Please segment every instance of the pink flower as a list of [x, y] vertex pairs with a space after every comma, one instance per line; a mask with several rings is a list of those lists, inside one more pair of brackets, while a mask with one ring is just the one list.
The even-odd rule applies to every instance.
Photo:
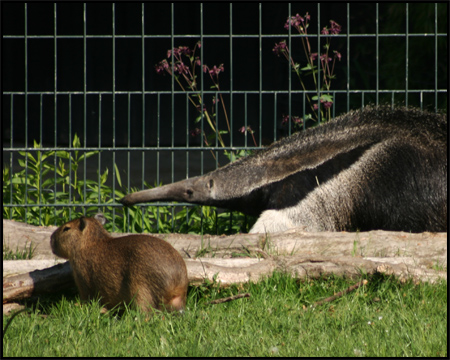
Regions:
[[320, 60], [323, 61], [327, 61], [329, 62], [333, 59], [330, 57], [326, 55], [328, 54], [323, 54], [320, 56]]
[[201, 130], [198, 128], [194, 128], [196, 129], [190, 130], [190, 135], [191, 137], [195, 137], [201, 133]]
[[272, 51], [279, 56], [279, 54], [286, 50], [287, 46], [285, 41], [284, 40], [279, 43], [275, 43], [275, 46]]
[[212, 76], [214, 75], [218, 76], [220, 72], [223, 72], [224, 70], [223, 64], [222, 64], [218, 67], [214, 65], [212, 69], [209, 70], [210, 75]]
[[175, 67], [178, 71], [180, 75], [184, 73], [184, 74], [188, 74], [189, 70], [188, 72], [188, 68], [184, 63], [180, 63], [176, 65], [175, 66]]
[[155, 69], [158, 74], [162, 74], [161, 73], [164, 75], [166, 70], [167, 72], [169, 68], [169, 65], [166, 60], [162, 60], [158, 65], [155, 65]]
[[330, 20], [330, 26], [331, 24], [330, 33], [333, 34], [339, 34], [341, 31], [341, 26], [339, 24], [332, 20]]
[[336, 58], [340, 61], [342, 56], [338, 51], [334, 50], [335, 58]]

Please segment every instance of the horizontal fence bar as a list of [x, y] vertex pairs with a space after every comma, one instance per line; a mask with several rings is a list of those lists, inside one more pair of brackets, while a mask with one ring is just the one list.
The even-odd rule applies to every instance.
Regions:
[[[138, 91], [57, 91], [43, 91], [41, 92], [37, 91], [17, 92], [10, 92], [6, 91], [1, 94], [6, 95], [75, 95], [123, 95], [146, 94], [151, 95], [164, 94], [168, 95], [175, 94], [197, 94], [201, 93], [208, 94], [230, 94], [230, 90], [216, 91], [209, 90], [197, 91], [184, 91], [180, 90], [170, 91], [141, 91], [137, 90]], [[435, 92], [446, 93], [448, 89], [408, 89], [406, 92], [405, 89], [387, 90], [389, 89], [381, 90], [369, 89], [371, 90], [321, 90], [321, 93], [342, 93], [346, 94], [383, 93], [437, 93]], [[317, 94], [317, 90], [253, 90], [245, 91], [233, 90], [232, 94], [302, 94], [304, 93]]]
[[[78, 203], [67, 204], [61, 203], [55, 203], [33, 204], [4, 204], [1, 206], [13, 208], [18, 207], [56, 207], [54, 208], [61, 207], [61, 208], [68, 207], [96, 206], [119, 207], [123, 207], [123, 205], [119, 203], [83, 203]], [[163, 202], [150, 202], [148, 203], [143, 203], [139, 205], [134, 205], [139, 207], [144, 206], [154, 206], [158, 207], [171, 206], [183, 206], [194, 207], [199, 205], [189, 203], [185, 203]], [[28, 193], [33, 192], [32, 188]], [[90, 191], [89, 190], [86, 192], [93, 192], [92, 190]]]
[[[369, 33], [367, 34], [329, 34], [325, 35], [321, 34], [290, 34], [292, 38], [310, 37], [311, 38], [329, 38], [368, 37], [432, 37], [437, 36], [442, 37], [446, 37], [447, 33], [406, 33], [377, 34]], [[26, 39], [99, 39], [104, 38], [108, 39], [117, 38], [124, 38], [128, 39], [132, 38], [139, 39], [143, 39], [163, 38], [172, 39], [171, 35], [110, 35], [85, 35], [87, 36], [79, 35], [27, 35]], [[229, 35], [208, 35], [202, 34], [203, 38], [253, 38], [271, 38], [288, 37], [288, 34], [264, 34], [258, 35], [254, 34], [244, 35], [235, 34]], [[188, 34], [186, 35], [173, 35], [174, 38], [200, 38], [201, 34]], [[24, 39], [26, 35], [4, 35], [2, 39]]]
[[46, 147], [36, 148], [26, 147], [4, 148], [2, 150], [7, 152], [30, 151], [37, 151], [41, 152], [46, 151], [96, 151], [100, 150], [109, 151], [152, 151], [180, 151], [184, 150], [195, 151], [204, 151], [227, 150], [231, 151], [240, 150], [253, 150], [261, 147], [248, 147], [243, 146], [229, 147], [208, 147], [203, 147], [82, 147], [78, 148], [70, 147]]

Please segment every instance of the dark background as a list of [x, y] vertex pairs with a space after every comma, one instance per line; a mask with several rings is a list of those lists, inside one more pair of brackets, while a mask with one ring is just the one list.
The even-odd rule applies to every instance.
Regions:
[[[156, 74], [154, 67], [166, 54], [171, 47], [171, 37], [144, 38], [145, 54], [142, 54], [141, 3], [124, 2], [115, 4], [114, 19], [111, 3], [86, 3], [86, 35], [110, 35], [115, 32], [115, 76], [113, 80], [113, 41], [111, 37], [86, 38], [86, 84], [84, 84], [84, 38], [58, 38], [55, 45], [54, 34], [61, 35], [84, 35], [83, 3], [57, 3], [56, 25], [54, 19], [54, 4], [33, 2], [27, 5], [27, 36], [44, 35], [48, 38], [28, 38], [27, 57], [25, 64], [25, 4], [18, 2], [2, 2], [2, 36], [17, 35], [21, 38], [3, 38], [2, 43], [2, 134], [4, 147], [30, 146], [35, 139], [51, 146], [60, 145], [66, 146], [75, 132], [86, 140], [85, 146], [184, 146], [187, 142], [198, 147], [201, 140], [186, 135], [189, 130], [197, 126], [194, 121], [198, 114], [182, 94], [174, 96], [151, 94], [145, 95], [145, 114], [143, 122], [142, 94], [103, 94], [100, 99], [98, 94], [87, 95], [85, 104], [83, 91], [142, 91], [144, 86], [145, 91], [171, 91], [172, 85], [170, 77]], [[309, 12], [311, 16], [309, 34], [317, 34], [319, 10], [320, 29], [334, 20], [342, 26], [342, 34], [348, 34], [348, 20], [351, 34], [376, 34], [376, 3], [350, 3], [348, 19], [346, 3], [292, 3], [290, 14], [287, 3], [233, 3], [231, 15], [229, 3], [178, 3], [172, 4], [147, 2], [144, 7], [144, 35], [171, 35], [173, 29], [175, 46], [186, 45], [192, 47], [199, 40], [202, 26], [204, 35], [227, 35], [227, 37], [203, 38], [203, 62], [210, 66], [224, 64], [225, 72], [220, 75], [221, 89], [234, 91], [285, 90], [289, 88], [289, 69], [286, 60], [271, 53], [274, 44], [288, 37], [284, 26], [287, 16]], [[435, 46], [435, 3], [410, 3], [408, 9], [409, 33], [432, 34], [428, 36], [410, 36], [406, 55], [406, 3], [379, 3], [379, 34], [403, 34], [403, 36], [379, 37], [379, 68], [378, 87], [382, 90], [446, 89], [448, 60], [447, 38], [442, 36], [437, 39], [437, 60]], [[282, 116], [289, 113], [289, 97], [285, 95], [249, 95], [235, 94], [233, 98], [232, 139], [226, 138], [226, 144], [244, 145], [244, 136], [237, 130], [246, 123], [254, 129], [258, 144], [266, 144], [286, 134], [286, 129], [280, 125]], [[332, 90], [346, 90], [348, 74], [350, 91], [376, 89], [376, 40], [374, 36], [332, 38], [331, 48], [342, 53], [342, 61], [337, 64]], [[375, 94], [351, 94], [347, 105], [347, 93], [336, 95], [333, 111], [336, 115], [376, 100]], [[435, 94], [408, 94], [407, 100], [404, 93], [395, 94], [394, 102], [425, 107], [434, 111]], [[448, 3], [438, 3], [438, 33], [447, 33]], [[292, 38], [293, 55], [300, 64], [307, 62], [299, 38]], [[302, 116], [304, 107], [300, 95], [292, 95], [292, 115]], [[258, 37], [233, 37], [230, 49], [230, 27], [233, 35], [258, 35], [261, 28], [261, 67]], [[15, 95], [12, 107], [10, 92], [39, 92], [28, 95], [26, 116], [24, 95]], [[447, 108], [447, 93], [437, 94], [439, 108]], [[379, 102], [392, 102], [391, 93], [379, 95]], [[291, 90], [301, 90], [300, 84], [293, 74]], [[307, 89], [315, 89], [309, 77], [305, 77]], [[68, 94], [53, 95], [55, 91], [76, 92], [69, 98]], [[317, 47], [317, 38], [310, 36], [312, 45]], [[123, 38], [122, 35], [137, 35], [137, 38]], [[204, 90], [211, 86], [206, 77]], [[230, 97], [226, 94], [225, 101], [229, 106]], [[263, 37], [273, 33], [281, 36]], [[346, 57], [350, 45], [350, 59]], [[220, 127], [224, 128], [223, 117]]]

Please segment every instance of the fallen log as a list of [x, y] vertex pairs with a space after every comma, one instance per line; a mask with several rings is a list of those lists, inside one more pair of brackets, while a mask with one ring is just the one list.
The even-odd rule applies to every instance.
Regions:
[[[404, 279], [411, 278], [422, 281], [435, 281], [440, 278], [447, 279], [447, 233], [426, 233], [414, 234], [403, 232], [374, 231], [358, 233], [338, 232], [324, 232], [310, 233], [297, 229], [268, 235], [258, 234], [240, 234], [225, 236], [170, 234], [151, 234], [169, 241], [181, 254], [187, 263], [189, 281], [193, 285], [214, 279], [222, 284], [240, 283], [251, 281], [255, 282], [266, 276], [270, 276], [275, 271], [286, 272], [298, 278], [316, 278], [333, 274], [352, 278], [359, 277], [363, 274], [385, 273]], [[36, 250], [36, 259], [46, 259], [45, 266], [34, 260], [30, 262], [30, 268], [22, 268], [26, 273], [13, 276], [5, 276], [19, 273], [16, 261], [4, 261], [3, 301], [8, 303], [35, 295], [39, 295], [74, 286], [69, 262], [43, 269], [53, 263], [56, 257], [52, 254], [49, 241], [51, 234], [57, 227], [37, 227], [3, 219], [4, 232], [3, 241], [14, 249], [32, 243]], [[112, 234], [116, 236], [123, 235], [119, 233]]]
[[[263, 259], [248, 258], [244, 259], [218, 259], [210, 258], [186, 259], [189, 280], [191, 285], [197, 285], [203, 283], [206, 279], [217, 282], [222, 285], [249, 282], [257, 282], [263, 278], [271, 275], [274, 271], [285, 272], [296, 278], [316, 278], [333, 275], [344, 276], [348, 278], [359, 278], [362, 273], [369, 274], [382, 273], [395, 276], [403, 280], [411, 278], [415, 280], [433, 282], [439, 279], [447, 279], [447, 271], [439, 271], [432, 269], [427, 269], [407, 262], [385, 263], [385, 259], [349, 257], [309, 256], [296, 255], [292, 256], [280, 256]], [[36, 270], [29, 273], [3, 278], [3, 303], [15, 301], [32, 296], [40, 295], [75, 286], [69, 262], [65, 262], [43, 270]]]
[[[407, 257], [413, 259], [417, 265], [422, 265], [427, 267], [440, 266], [447, 267], [447, 233], [415, 233], [384, 231], [354, 232], [306, 232], [299, 229], [294, 229], [283, 232], [270, 234], [238, 234], [226, 236], [214, 235], [168, 234], [148, 234], [168, 241], [185, 258], [207, 257], [222, 258], [229, 258], [239, 256], [260, 256], [262, 250], [269, 255], [296, 255], [353, 256], [387, 258]], [[56, 226], [39, 227], [8, 220], [3, 220], [3, 242], [12, 249], [19, 248], [32, 244], [35, 249], [33, 259], [59, 259], [51, 252], [50, 237]], [[123, 233], [112, 233], [112, 236], [123, 236]]]
[[67, 263], [60, 264], [41, 270], [37, 270], [23, 274], [3, 278], [3, 303], [19, 300], [30, 297], [34, 295], [41, 295], [51, 293], [75, 286], [72, 274], [72, 270], [68, 261]]

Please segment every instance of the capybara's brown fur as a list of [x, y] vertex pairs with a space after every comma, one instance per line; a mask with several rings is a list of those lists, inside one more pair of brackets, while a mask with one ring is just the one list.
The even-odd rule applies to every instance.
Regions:
[[102, 304], [109, 309], [117, 305], [131, 303], [145, 311], [152, 309], [183, 310], [185, 305], [188, 282], [186, 265], [180, 254], [168, 243], [161, 239], [147, 235], [130, 235], [113, 238], [102, 226], [105, 222], [104, 216], [99, 213], [93, 218], [82, 217], [71, 221], [58, 228], [51, 236], [51, 247], [54, 254], [69, 260], [73, 271], [73, 275], [82, 300], [89, 300], [99, 296]]

